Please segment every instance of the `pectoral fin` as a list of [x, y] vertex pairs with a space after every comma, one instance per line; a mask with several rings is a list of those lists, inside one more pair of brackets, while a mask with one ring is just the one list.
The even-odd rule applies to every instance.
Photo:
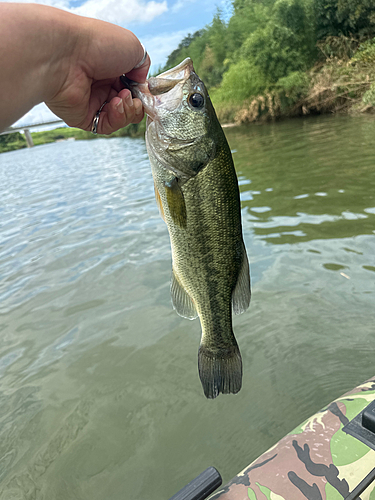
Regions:
[[183, 287], [178, 279], [175, 274], [174, 270], [172, 268], [171, 292], [172, 302], [173, 306], [179, 315], [188, 319], [195, 319], [198, 315], [195, 308], [193, 301], [189, 295]]
[[164, 183], [166, 194], [169, 211], [171, 217], [175, 224], [182, 228], [186, 228], [187, 219], [186, 208], [184, 196], [180, 186], [177, 178], [173, 178], [173, 180], [169, 182]]
[[232, 295], [232, 305], [234, 314], [241, 314], [249, 307], [251, 295], [250, 282], [250, 276], [249, 265], [246, 250], [243, 243], [243, 257], [242, 264], [235, 289]]
[[164, 209], [163, 208], [161, 200], [160, 194], [156, 185], [154, 181], [154, 186], [155, 196], [159, 212], [163, 220], [165, 221]]

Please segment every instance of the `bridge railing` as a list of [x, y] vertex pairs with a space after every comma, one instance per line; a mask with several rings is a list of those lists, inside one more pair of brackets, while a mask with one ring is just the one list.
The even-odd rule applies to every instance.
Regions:
[[23, 132], [25, 136], [28, 148], [34, 146], [30, 130], [31, 129], [44, 126], [62, 124], [66, 123], [62, 120], [56, 120], [27, 125], [18, 126], [14, 126], [6, 128], [3, 132], [0, 132], [0, 135], [4, 135], [16, 132]]

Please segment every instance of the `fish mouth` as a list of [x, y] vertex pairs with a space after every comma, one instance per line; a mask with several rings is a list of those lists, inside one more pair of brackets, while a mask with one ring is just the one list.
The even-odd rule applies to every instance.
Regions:
[[166, 93], [172, 90], [177, 84], [181, 84], [185, 82], [190, 76], [192, 72], [194, 72], [193, 64], [191, 58], [187, 58], [175, 67], [162, 73], [159, 75], [148, 80], [148, 85], [150, 93], [155, 96], [161, 95]]
[[158, 110], [172, 111], [180, 105], [183, 98], [183, 85], [194, 72], [193, 63], [190, 58], [187, 58], [175, 67], [166, 71], [155, 77], [151, 77], [144, 83], [139, 83], [131, 81], [124, 76], [120, 78], [123, 85], [131, 91], [133, 96], [140, 99], [148, 117], [148, 123], [157, 120]]

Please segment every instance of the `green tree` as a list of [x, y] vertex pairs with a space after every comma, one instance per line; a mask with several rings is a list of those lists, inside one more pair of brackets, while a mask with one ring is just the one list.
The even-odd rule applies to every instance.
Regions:
[[226, 57], [227, 46], [226, 45], [226, 34], [227, 28], [224, 22], [221, 18], [221, 14], [220, 10], [217, 10], [212, 22], [208, 29], [209, 45], [213, 52], [215, 59], [215, 63], [222, 66], [224, 61]]
[[26, 142], [24, 136], [19, 132], [14, 132], [12, 133], [0, 135], [0, 145], [2, 145], [2, 146], [10, 143], [19, 141], [22, 142]]
[[233, 14], [228, 23], [227, 30], [227, 58], [231, 60], [236, 60], [236, 53], [241, 47], [245, 40], [254, 32], [258, 29], [264, 28], [269, 20], [271, 8], [266, 4], [250, 0], [234, 0], [233, 5]]
[[198, 47], [203, 45], [203, 52], [205, 45], [207, 36], [206, 35], [206, 29], [202, 29], [197, 31], [193, 35], [189, 34], [183, 39], [175, 50], [168, 56], [167, 61], [163, 69], [165, 71], [175, 66], [181, 62], [187, 57], [191, 57], [190, 55], [192, 46], [197, 45]]
[[275, 83], [279, 79], [285, 77], [292, 72], [306, 70], [313, 63], [315, 51], [314, 28], [307, 5], [301, 0], [278, 0], [274, 5], [271, 18], [265, 27], [257, 29], [245, 42], [242, 47], [242, 56], [252, 60], [270, 82]]
[[13, 133], [0, 135], [0, 152], [10, 151], [12, 150], [26, 147], [26, 142], [25, 138], [22, 134], [18, 132]]
[[247, 60], [241, 60], [233, 65], [224, 73], [222, 82], [219, 88], [214, 90], [212, 93], [212, 97], [214, 104], [236, 103], [240, 103], [265, 91], [268, 85], [268, 82], [263, 73], [251, 62]]
[[367, 38], [375, 36], [375, 0], [315, 0], [314, 3], [316, 22], [317, 38], [320, 39], [330, 36], [338, 36], [342, 35], [346, 36], [365, 37]]

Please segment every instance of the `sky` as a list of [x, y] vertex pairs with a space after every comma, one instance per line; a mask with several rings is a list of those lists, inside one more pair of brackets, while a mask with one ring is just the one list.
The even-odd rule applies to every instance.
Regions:
[[[35, 1], [30, 2], [48, 5], [60, 8], [76, 14], [103, 20], [119, 25], [134, 32], [147, 49], [152, 61], [151, 72], [154, 72], [164, 65], [168, 56], [188, 33], [193, 33], [211, 22], [218, 7], [228, 12], [230, 0], [49, 0]], [[17, 122], [17, 125], [33, 124], [51, 120], [57, 117], [43, 104], [39, 104]]]

